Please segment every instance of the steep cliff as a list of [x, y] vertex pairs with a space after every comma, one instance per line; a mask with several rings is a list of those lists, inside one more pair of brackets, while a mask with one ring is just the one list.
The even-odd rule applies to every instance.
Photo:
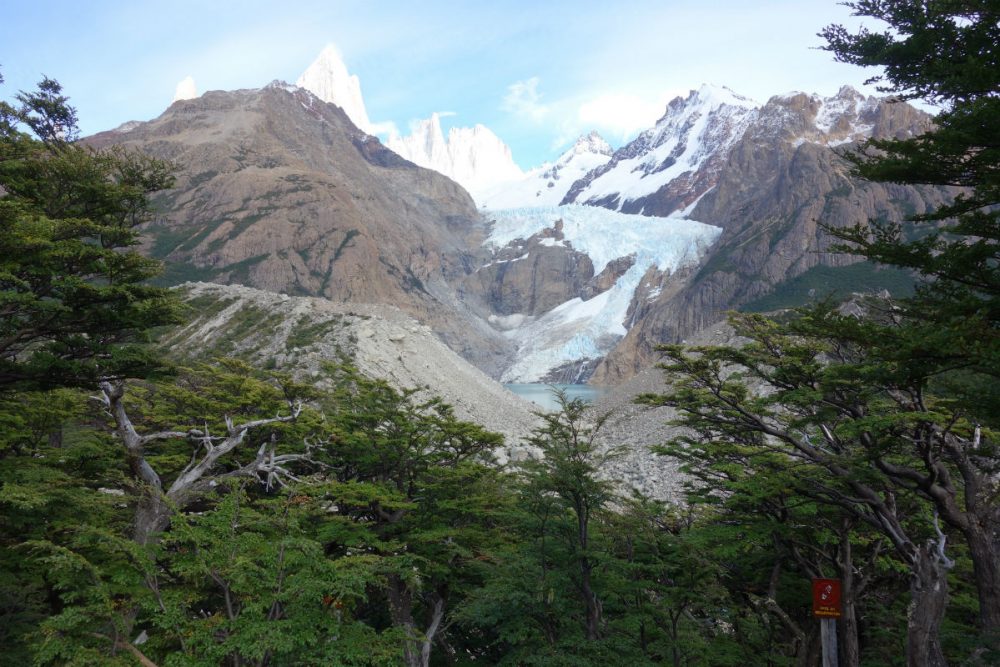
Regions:
[[724, 232], [698, 269], [691, 271], [683, 286], [671, 293], [664, 292], [647, 305], [623, 340], [595, 371], [594, 382], [616, 383], [656, 360], [655, 343], [679, 340], [721, 319], [727, 310], [737, 308], [773, 290], [775, 286], [820, 265], [844, 268], [858, 260], [852, 256], [830, 252], [832, 239], [822, 228], [859, 225], [871, 220], [897, 221], [934, 208], [954, 194], [942, 189], [872, 183], [853, 178], [838, 151], [850, 148], [851, 142], [868, 137], [910, 136], [928, 127], [929, 117], [911, 106], [863, 96], [846, 87], [834, 99], [800, 94], [774, 97], [758, 111], [757, 117], [728, 153], [715, 186], [704, 194], [690, 213], [691, 218], [722, 227]]

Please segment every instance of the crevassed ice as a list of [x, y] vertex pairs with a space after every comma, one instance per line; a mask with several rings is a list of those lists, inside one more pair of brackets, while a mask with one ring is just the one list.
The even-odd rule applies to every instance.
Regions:
[[498, 249], [517, 239], [526, 239], [562, 221], [562, 233], [574, 249], [590, 257], [597, 275], [613, 260], [632, 255], [636, 260], [610, 289], [586, 301], [579, 298], [572, 299], [535, 318], [526, 318], [504, 334], [515, 341], [518, 349], [517, 360], [502, 376], [504, 382], [535, 382], [543, 378], [548, 372], [565, 364], [598, 358], [605, 355], [627, 331], [626, 318], [629, 305], [644, 274], [652, 265], [662, 272], [671, 272], [696, 263], [721, 232], [720, 228], [694, 221], [678, 218], [660, 218], [620, 213], [596, 207], [570, 205], [558, 207], [527, 208], [492, 211], [487, 214], [494, 220], [492, 232], [484, 244]]

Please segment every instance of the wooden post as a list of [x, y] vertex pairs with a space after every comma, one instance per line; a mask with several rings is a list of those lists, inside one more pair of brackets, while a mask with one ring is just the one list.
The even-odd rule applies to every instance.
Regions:
[[822, 667], [838, 667], [837, 641], [836, 618], [841, 617], [841, 581], [834, 579], [818, 579], [812, 579], [813, 607], [813, 615], [820, 619], [821, 629]]
[[838, 667], [836, 618], [820, 618], [821, 628], [822, 667]]

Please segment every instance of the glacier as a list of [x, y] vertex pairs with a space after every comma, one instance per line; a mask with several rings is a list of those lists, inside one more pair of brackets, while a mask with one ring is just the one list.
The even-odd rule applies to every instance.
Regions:
[[626, 319], [629, 307], [644, 275], [651, 267], [668, 274], [697, 263], [722, 232], [721, 228], [680, 217], [661, 218], [621, 213], [602, 208], [578, 205], [495, 210], [485, 213], [494, 225], [484, 245], [496, 250], [554, 227], [557, 221], [562, 221], [563, 243], [591, 258], [596, 276], [614, 259], [633, 256], [634, 263], [609, 289], [587, 300], [575, 297], [536, 317], [508, 317], [495, 321], [517, 348], [516, 361], [502, 373], [502, 382], [541, 382], [549, 372], [567, 364], [598, 359], [606, 355], [627, 331]]

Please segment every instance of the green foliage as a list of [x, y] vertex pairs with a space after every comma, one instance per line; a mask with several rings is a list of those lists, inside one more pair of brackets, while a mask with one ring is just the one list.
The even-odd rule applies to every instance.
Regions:
[[320, 340], [330, 331], [345, 324], [342, 317], [338, 315], [326, 320], [316, 321], [309, 324], [306, 317], [300, 318], [286, 340], [285, 347], [288, 352], [298, 348], [303, 348]]
[[[995, 506], [988, 496], [993, 492], [960, 494], [956, 482], [972, 489], [985, 489], [982, 475], [997, 466], [992, 434], [971, 424], [953, 401], [936, 400], [924, 392], [924, 379], [887, 363], [878, 339], [887, 321], [844, 316], [822, 303], [782, 325], [759, 315], [732, 315], [735, 332], [751, 342], [740, 348], [698, 348], [690, 352], [677, 345], [664, 348], [673, 382], [667, 395], [644, 397], [647, 402], [675, 407], [683, 433], [661, 451], [681, 460], [695, 482], [689, 491], [690, 501], [715, 507], [729, 520], [752, 526], [779, 549], [771, 562], [792, 561], [802, 573], [813, 577], [832, 570], [844, 581], [849, 596], [854, 585], [872, 595], [902, 593], [904, 581], [871, 590], [871, 576], [880, 571], [893, 578], [901, 570], [909, 573], [911, 594], [929, 590], [928, 558], [937, 563], [935, 591], [946, 590], [945, 573], [955, 561], [942, 555], [945, 542], [937, 526], [938, 516], [966, 540], [988, 550], [972, 526], [995, 521]], [[974, 562], [981, 604], [989, 603], [990, 558]], [[778, 589], [759, 580], [767, 565], [760, 562], [747, 578], [772, 591], [764, 602], [777, 614]], [[942, 551], [932, 558], [927, 545], [939, 544]], [[930, 603], [914, 597], [914, 604], [928, 608]], [[867, 605], [859, 596], [856, 604], [859, 610]], [[976, 633], [966, 624], [966, 636]]]
[[[122, 511], [123, 498], [118, 494], [123, 480], [122, 467], [105, 438], [86, 424], [86, 397], [68, 390], [15, 394], [0, 398], [0, 555], [0, 642], [4, 647], [4, 665], [30, 662], [29, 644], [36, 643], [40, 655], [66, 655], [66, 634], [85, 639], [76, 664], [102, 664], [90, 651], [102, 642], [80, 630], [80, 617], [100, 618], [87, 632], [115, 623], [114, 601], [119, 594], [135, 592], [136, 575], [123, 553], [114, 550], [122, 546], [120, 536], [129, 518]], [[62, 595], [87, 611], [59, 618]]]
[[594, 438], [602, 420], [591, 423], [582, 403], [560, 396], [561, 410], [546, 415], [530, 440], [544, 455], [519, 465], [516, 499], [499, 518], [506, 539], [495, 547], [483, 586], [473, 591], [455, 614], [460, 624], [476, 627], [482, 659], [499, 664], [521, 665], [692, 664], [736, 665], [753, 653], [740, 651], [747, 638], [732, 631], [731, 614], [736, 604], [721, 582], [723, 570], [703, 557], [701, 544], [664, 505], [639, 497], [624, 498], [601, 473], [618, 452], [599, 448]]
[[222, 497], [209, 513], [179, 517], [163, 545], [162, 561], [172, 586], [162, 594], [163, 609], [153, 609], [155, 647], [171, 651], [165, 665], [216, 665], [239, 658], [249, 664], [391, 664], [389, 648], [371, 629], [355, 622], [350, 613], [365, 598], [366, 588], [378, 579], [373, 563], [357, 558], [340, 561], [325, 558], [323, 546], [314, 536], [314, 524], [322, 519], [322, 507], [313, 497], [290, 490], [275, 498], [253, 499], [246, 490], [238, 489]]
[[177, 321], [176, 302], [168, 292], [144, 283], [158, 272], [158, 264], [128, 249], [137, 243], [137, 227], [150, 218], [149, 194], [172, 184], [170, 165], [122, 149], [95, 150], [76, 144], [75, 111], [67, 105], [58, 83], [45, 78], [35, 93], [17, 95], [18, 107], [4, 103], [0, 133], [0, 186], [5, 194], [0, 199], [0, 287], [0, 390], [43, 388], [94, 383], [98, 378], [146, 374], [158, 367], [158, 361], [142, 343], [148, 328]]
[[978, 400], [984, 386], [996, 398], [1000, 364], [1000, 338], [995, 334], [1000, 316], [1000, 158], [1000, 128], [994, 120], [1000, 115], [1000, 9], [995, 1], [940, 2], [870, 1], [847, 3], [859, 15], [874, 18], [889, 24], [884, 33], [862, 30], [854, 35], [838, 25], [823, 31], [829, 49], [843, 62], [884, 68], [884, 73], [872, 80], [882, 82], [882, 89], [904, 99], [924, 98], [944, 108], [935, 118], [933, 130], [912, 138], [871, 140], [849, 158], [860, 176], [878, 181], [963, 187], [950, 204], [901, 224], [877, 224], [830, 232], [844, 240], [846, 250], [880, 263], [914, 270], [924, 279], [915, 296], [901, 303], [908, 325], [897, 334], [890, 330], [893, 363], [916, 366], [915, 371], [931, 376], [961, 370], [966, 378], [949, 387], [985, 419], [995, 414], [995, 401], [988, 405]]

